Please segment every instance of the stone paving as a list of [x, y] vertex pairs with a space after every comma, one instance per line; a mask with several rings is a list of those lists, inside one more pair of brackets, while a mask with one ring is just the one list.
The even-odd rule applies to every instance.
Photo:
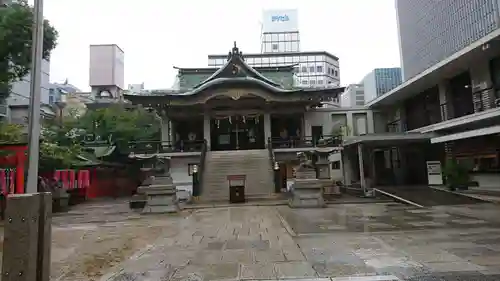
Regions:
[[242, 206], [185, 210], [180, 215], [142, 216], [129, 211], [125, 202], [86, 204], [74, 208], [70, 213], [53, 217], [52, 280], [148, 281], [207, 280], [270, 280], [311, 279], [325, 281], [397, 281], [500, 280], [500, 229], [499, 206], [491, 204], [460, 206], [441, 206], [429, 209], [417, 209], [397, 204], [344, 204], [322, 209], [291, 209], [285, 206]]

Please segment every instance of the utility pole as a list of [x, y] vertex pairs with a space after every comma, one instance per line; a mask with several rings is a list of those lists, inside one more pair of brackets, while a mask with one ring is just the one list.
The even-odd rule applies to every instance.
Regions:
[[41, 130], [40, 117], [41, 87], [41, 79], [43, 52], [43, 25], [44, 21], [43, 16], [43, 0], [34, 0], [34, 16], [32, 44], [32, 61], [31, 72], [30, 95], [29, 129], [28, 156], [28, 171], [26, 189], [26, 193], [36, 193], [38, 190], [38, 172], [39, 156], [40, 134]]

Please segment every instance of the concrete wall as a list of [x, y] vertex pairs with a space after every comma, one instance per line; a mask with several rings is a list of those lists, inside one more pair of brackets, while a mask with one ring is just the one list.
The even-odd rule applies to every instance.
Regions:
[[387, 117], [385, 113], [381, 112], [375, 112], [374, 115], [374, 133], [385, 133], [387, 130], [387, 126], [386, 128], [387, 122]]
[[[346, 109], [342, 108], [324, 108], [313, 111], [306, 112], [304, 115], [305, 129], [305, 136], [311, 136], [311, 126], [323, 126], [323, 135], [331, 135], [333, 127], [343, 126], [347, 126], [349, 135], [356, 135], [369, 133], [373, 133], [374, 130], [373, 111], [361, 107], [356, 109], [355, 107]], [[359, 127], [357, 121], [364, 118], [364, 131], [355, 129], [355, 128]]]

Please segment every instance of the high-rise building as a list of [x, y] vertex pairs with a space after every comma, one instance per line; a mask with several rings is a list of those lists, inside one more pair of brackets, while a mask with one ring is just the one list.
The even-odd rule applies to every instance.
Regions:
[[439, 0], [397, 0], [396, 5], [401, 57], [404, 80], [407, 80], [474, 42], [500, 27], [499, 0]]
[[261, 42], [261, 53], [300, 52], [300, 39], [298, 27], [298, 14], [297, 10], [267, 10], [263, 12]]
[[377, 68], [373, 70], [365, 76], [361, 82], [364, 88], [365, 101], [369, 101], [390, 91], [400, 85], [402, 82], [401, 68], [397, 67], [398, 68]]
[[[263, 12], [261, 42], [261, 53], [249, 53], [244, 54], [245, 59], [248, 64], [253, 67], [263, 67], [286, 66], [295, 65], [295, 86], [304, 87], [335, 87], [340, 85], [339, 58], [326, 51], [300, 51], [300, 39], [298, 25], [298, 14], [297, 10], [268, 10]], [[208, 55], [208, 63], [209, 67], [220, 68], [227, 62], [227, 54], [221, 54], [219, 55]]]

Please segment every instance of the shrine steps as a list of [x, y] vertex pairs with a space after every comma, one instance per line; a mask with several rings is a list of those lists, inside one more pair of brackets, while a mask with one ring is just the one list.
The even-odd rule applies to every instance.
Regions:
[[229, 201], [229, 185], [227, 177], [231, 175], [246, 175], [245, 196], [248, 198], [269, 198], [274, 191], [273, 172], [269, 157], [268, 150], [239, 150], [237, 151], [210, 151], [206, 154], [204, 173], [202, 180], [202, 189], [201, 200], [206, 202], [209, 201]]

